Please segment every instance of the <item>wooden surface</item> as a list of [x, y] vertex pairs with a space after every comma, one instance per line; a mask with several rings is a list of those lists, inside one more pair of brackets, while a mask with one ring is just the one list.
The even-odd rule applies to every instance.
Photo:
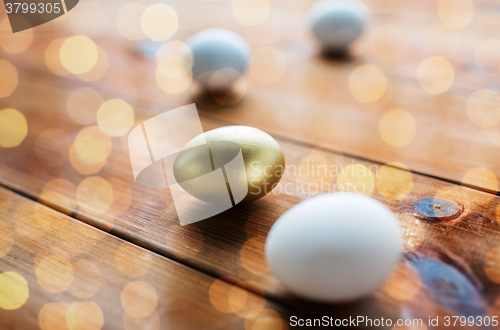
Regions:
[[[390, 12], [378, 12], [390, 2], [372, 0], [369, 4], [375, 13], [373, 27], [394, 23], [405, 32], [407, 47], [401, 58], [393, 62], [382, 61], [374, 52], [370, 32], [356, 48], [357, 58], [339, 60], [322, 57], [304, 28], [302, 12], [312, 1], [289, 6], [284, 0], [273, 3], [273, 14], [279, 18], [282, 30], [273, 45], [286, 55], [287, 73], [275, 84], [263, 84], [247, 73], [247, 88], [243, 101], [233, 106], [211, 108], [213, 104], [196, 99], [204, 130], [232, 124], [243, 124], [258, 127], [272, 134], [282, 146], [288, 168], [313, 162], [345, 168], [364, 165], [374, 177], [353, 177], [367, 188], [366, 193], [388, 205], [402, 223], [406, 250], [401, 264], [385, 285], [366, 299], [347, 305], [319, 305], [291, 297], [267, 268], [263, 253], [265, 238], [274, 221], [296, 203], [332, 188], [344, 179], [334, 175], [323, 177], [329, 183], [317, 192], [309, 184], [321, 183], [321, 176], [287, 173], [280, 184], [281, 193], [273, 193], [254, 203], [238, 206], [213, 218], [180, 228], [169, 190], [145, 189], [135, 184], [130, 165], [126, 137], [108, 138], [98, 135], [110, 152], [102, 166], [83, 164], [76, 159], [71, 147], [84, 125], [76, 123], [68, 116], [67, 99], [76, 88], [93, 87], [104, 99], [122, 98], [134, 107], [136, 123], [169, 109], [192, 102], [190, 90], [178, 95], [168, 95], [155, 82], [155, 59], [139, 55], [149, 44], [126, 41], [115, 30], [114, 17], [123, 4], [117, 1], [106, 4], [106, 15], [112, 18], [102, 33], [92, 39], [108, 53], [109, 66], [102, 78], [92, 82], [72, 75], [58, 76], [47, 68], [45, 51], [52, 40], [72, 35], [69, 19], [53, 23], [48, 34], [49, 24], [38, 28], [32, 45], [22, 54], [0, 53], [18, 69], [19, 83], [12, 95], [0, 99], [0, 109], [14, 107], [25, 115], [29, 133], [20, 146], [13, 148], [0, 148], [0, 185], [12, 191], [13, 206], [5, 210], [2, 221], [10, 226], [15, 236], [15, 246], [0, 262], [0, 271], [16, 271], [28, 280], [31, 295], [26, 305], [15, 311], [1, 311], [2, 326], [8, 330], [37, 326], [41, 307], [48, 302], [72, 304], [77, 301], [70, 289], [54, 295], [39, 287], [35, 271], [39, 254], [51, 248], [62, 249], [57, 238], [64, 236], [65, 253], [70, 260], [89, 259], [100, 269], [102, 287], [92, 299], [102, 310], [106, 329], [123, 329], [126, 316], [120, 306], [120, 295], [125, 284], [136, 279], [152, 284], [158, 294], [157, 312], [162, 327], [213, 329], [285, 329], [287, 324], [272, 317], [277, 310], [285, 321], [291, 315], [347, 317], [365, 315], [375, 318], [423, 318], [450, 315], [497, 315], [498, 281], [498, 260], [490, 251], [500, 245], [497, 219], [499, 199], [491, 188], [500, 174], [498, 146], [487, 139], [483, 130], [467, 119], [466, 102], [473, 91], [482, 88], [498, 89], [494, 79], [480, 72], [474, 63], [474, 51], [480, 41], [497, 36], [481, 18], [489, 9], [486, 2], [477, 2], [475, 19], [461, 32], [462, 43], [457, 55], [449, 59], [456, 73], [453, 84], [445, 94], [430, 95], [421, 88], [416, 73], [421, 62], [432, 54], [426, 50], [422, 36], [428, 26], [439, 22], [435, 2], [400, 1]], [[174, 39], [183, 40], [192, 33], [205, 27], [222, 26], [243, 33], [241, 25], [233, 19], [228, 2], [187, 2], [173, 4], [182, 21]], [[86, 228], [96, 239], [88, 243], [77, 241], [89, 237], [64, 228], [40, 237], [25, 238], [16, 231], [14, 209], [25, 200], [16, 193], [29, 197], [28, 205], [37, 206], [71, 224], [69, 228]], [[389, 88], [379, 100], [366, 104], [358, 102], [349, 89], [349, 78], [356, 67], [367, 63], [377, 64], [387, 79]], [[406, 109], [416, 119], [417, 135], [404, 147], [391, 147], [381, 137], [379, 124], [385, 112], [398, 108]], [[141, 247], [130, 245], [130, 267], [143, 260], [151, 260], [147, 273], [132, 279], [117, 271], [112, 261], [121, 241], [117, 237]], [[460, 212], [451, 219], [432, 219], [420, 214], [414, 204], [431, 196], [451, 201]], [[95, 213], [89, 205], [96, 199], [85, 187], [88, 179], [111, 184], [114, 196], [111, 205], [105, 212]], [[493, 180], [480, 171], [463, 187], [459, 186], [468, 170], [483, 166], [497, 177]], [[118, 77], [127, 79], [134, 87], [123, 88], [109, 81]], [[399, 162], [413, 172], [382, 165], [388, 162]], [[27, 231], [31, 233], [37, 217], [26, 216]], [[256, 316], [248, 311], [262, 306], [265, 295], [266, 310]], [[47, 138], [47, 130], [59, 129], [57, 138]], [[220, 291], [223, 298], [209, 300], [212, 291]], [[248, 304], [239, 309], [240, 297], [248, 295]], [[92, 100], [82, 100], [79, 106], [91, 109]], [[149, 324], [131, 327], [148, 330]], [[79, 249], [92, 245], [82, 256]]]

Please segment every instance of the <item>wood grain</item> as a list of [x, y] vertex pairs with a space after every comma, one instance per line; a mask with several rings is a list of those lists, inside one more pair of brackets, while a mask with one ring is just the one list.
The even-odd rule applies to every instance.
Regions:
[[[108, 180], [120, 179], [131, 192], [130, 199], [120, 195], [104, 214], [91, 214], [75, 200], [75, 191], [85, 177], [77, 172], [68, 162], [56, 167], [47, 167], [36, 158], [36, 140], [40, 133], [49, 128], [57, 128], [74, 138], [80, 128], [66, 119], [65, 108], [53, 105], [63, 104], [68, 93], [62, 89], [28, 79], [19, 88], [20, 95], [31, 94], [33, 99], [11, 96], [21, 106], [29, 121], [30, 133], [21, 146], [0, 151], [5, 161], [0, 168], [1, 183], [59, 209], [97, 227], [216, 277], [232, 276], [240, 281], [254, 281], [255, 285], [249, 289], [291, 307], [316, 315], [321, 313], [334, 316], [365, 315], [400, 318], [402, 305], [414, 317], [442, 316], [457, 313], [468, 315], [496, 313], [493, 307], [499, 289], [485, 274], [484, 261], [488, 253], [498, 245], [498, 229], [496, 212], [500, 200], [496, 196], [423, 176], [389, 167], [389, 175], [383, 173], [379, 164], [351, 158], [322, 149], [279, 138], [289, 168], [307, 165], [307, 161], [336, 166], [337, 171], [347, 171], [349, 165], [362, 164], [374, 174], [371, 180], [361, 176], [352, 178], [365, 185], [371, 196], [380, 200], [390, 207], [401, 220], [408, 238], [406, 255], [401, 272], [420, 272], [412, 277], [401, 276], [387, 289], [382, 289], [362, 302], [344, 306], [318, 305], [292, 298], [267, 269], [263, 252], [265, 237], [272, 224], [280, 215], [298, 202], [322, 192], [333, 191], [338, 179], [338, 172], [322, 178], [329, 183], [321, 190], [315, 190], [315, 184], [321, 184], [322, 176], [296, 174], [290, 169], [280, 184], [281, 193], [273, 193], [252, 204], [240, 205], [224, 213], [194, 225], [180, 227], [168, 190], [142, 189], [133, 182], [127, 151], [123, 139], [116, 139], [105, 166], [96, 175]], [[462, 213], [448, 222], [427, 218], [419, 214], [413, 206], [418, 200], [438, 196], [457, 204]], [[149, 118], [160, 105], [140, 100], [142, 108], [136, 107], [137, 118]], [[50, 190], [66, 196], [69, 200], [65, 205], [52, 196], [42, 193], [48, 182], [52, 182]], [[404, 295], [408, 281], [419, 289], [403, 304], [399, 295]], [[203, 116], [203, 126], [206, 130], [226, 124]], [[43, 95], [51, 95], [51, 107], [45, 107], [36, 101]], [[61, 185], [53, 180], [66, 179], [71, 184]], [[465, 302], [471, 294], [476, 298], [471, 304]], [[432, 273], [436, 268], [444, 268], [436, 277]], [[439, 262], [429, 269], [429, 263]], [[464, 287], [465, 293], [454, 287]]]
[[[22, 307], [14, 310], [5, 310], [6, 291], [1, 290], [0, 329], [7, 329], [118, 329], [250, 329], [255, 322], [266, 324], [284, 323], [278, 318], [281, 312], [288, 316], [283, 308], [258, 296], [225, 281], [217, 280], [101, 231], [0, 187], [0, 273], [15, 271], [28, 282], [29, 297]], [[254, 316], [248, 315], [250, 310], [257, 312]], [[243, 284], [251, 286], [251, 281]]]

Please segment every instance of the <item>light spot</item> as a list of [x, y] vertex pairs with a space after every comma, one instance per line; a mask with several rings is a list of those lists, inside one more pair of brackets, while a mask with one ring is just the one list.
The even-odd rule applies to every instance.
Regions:
[[107, 155], [106, 148], [100, 140], [95, 137], [91, 136], [87, 136], [75, 140], [74, 146], [77, 154], [80, 159], [85, 162], [89, 164], [96, 164], [101, 163], [106, 161]]
[[247, 240], [241, 249], [240, 254], [240, 259], [245, 269], [250, 272], [254, 274], [265, 274], [269, 272], [265, 257], [265, 237], [256, 236], [251, 238]]
[[211, 285], [209, 289], [209, 298], [212, 305], [216, 310], [222, 313], [232, 313], [233, 311], [230, 305], [229, 300], [229, 294], [233, 288], [235, 286], [228, 283], [228, 281], [233, 282], [237, 280], [232, 277], [226, 277], [219, 279], [215, 280]]
[[95, 65], [98, 59], [98, 52], [96, 44], [92, 40], [85, 36], [80, 35], [71, 37], [65, 40], [61, 47], [60, 51], [61, 63], [65, 69], [74, 74], [82, 74], [90, 71]]
[[103, 101], [102, 95], [94, 89], [90, 87], [83, 87], [72, 91], [67, 100], [66, 104], [69, 117], [75, 122], [82, 125], [88, 125], [92, 124], [96, 122], [96, 117], [98, 109], [102, 105]]
[[447, 58], [451, 58], [457, 53], [459, 49], [461, 44], [461, 40], [460, 33], [455, 29], [445, 25], [441, 24], [434, 24], [428, 28], [425, 32], [424, 37], [425, 46], [428, 53], [432, 56], [441, 56]]
[[280, 35], [281, 29], [280, 21], [277, 15], [271, 12], [267, 19], [261, 24], [257, 25], [247, 25], [243, 26], [244, 35], [246, 40], [252, 44], [256, 46], [264, 46], [268, 45], [273, 44]]
[[125, 242], [120, 244], [115, 253], [114, 258], [115, 264], [118, 269], [121, 273], [127, 277], [131, 278], [135, 278], [140, 277], [146, 274], [149, 270], [152, 264], [153, 259], [152, 254], [148, 251], [137, 247], [129, 243]]
[[484, 129], [483, 131], [484, 135], [489, 142], [494, 145], [498, 147], [500, 147], [500, 131], [497, 129]]
[[264, 309], [260, 313], [248, 315], [245, 319], [245, 330], [289, 330], [288, 323], [283, 319], [282, 319], [279, 313], [272, 309]]
[[419, 271], [414, 267], [407, 263], [403, 263], [396, 266], [392, 273], [386, 281], [383, 286], [382, 290], [392, 298], [398, 301], [405, 301], [413, 299], [420, 291], [422, 287], [422, 282]]
[[69, 305], [65, 303], [46, 303], [41, 309], [38, 315], [39, 323], [41, 330], [68, 330], [66, 323], [66, 317]]
[[[96, 173], [101, 170], [105, 163], [107, 158], [101, 162], [92, 164], [82, 160], [77, 152], [76, 147], [77, 143], [73, 143], [69, 151], [70, 161], [74, 169], [83, 174], [87, 175]], [[93, 137], [100, 141], [104, 146], [108, 157], [112, 150], [112, 142], [110, 137], [102, 132], [97, 126], [91, 126], [85, 128], [80, 131], [75, 139], [75, 142], [86, 137]], [[101, 149], [88, 149], [80, 148], [80, 154], [86, 156], [83, 158], [96, 160], [97, 159], [102, 158]], [[94, 156], [92, 155], [96, 152], [98, 153]], [[82, 147], [85, 143], [79, 145]], [[94, 140], [92, 140], [96, 144]]]
[[184, 92], [190, 85], [192, 81], [192, 76], [191, 65], [184, 59], [178, 56], [173, 56], [163, 59], [157, 66], [155, 73], [156, 81], [159, 87], [168, 94], [178, 94]]
[[34, 203], [30, 202], [23, 202], [17, 207], [13, 217], [14, 221], [15, 231], [19, 234], [23, 236], [27, 237], [31, 239], [37, 239], [41, 237], [45, 234], [47, 228], [39, 221], [35, 221], [35, 216], [36, 210], [40, 207]]
[[188, 45], [181, 41], [177, 40], [172, 40], [162, 44], [156, 53], [156, 60], [157, 64], [161, 63], [163, 60], [168, 59], [172, 57], [179, 57], [186, 61], [191, 67], [193, 64], [193, 57], [191, 49]]
[[38, 136], [35, 143], [35, 153], [38, 159], [44, 164], [50, 167], [55, 167], [63, 165], [68, 159], [68, 154], [71, 144], [70, 139], [66, 133], [58, 129], [49, 129], [41, 132]]
[[238, 282], [238, 285], [232, 287], [228, 294], [228, 300], [229, 306], [232, 312], [243, 318], [259, 314], [264, 308], [266, 304], [265, 293], [263, 289], [259, 285], [252, 281], [247, 281], [243, 282]]
[[4, 272], [5, 273], [0, 274], [0, 308], [7, 310], [13, 310], [18, 309], [23, 306], [29, 297], [29, 289], [28, 284], [24, 277], [17, 273], [12, 271]]
[[489, 39], [481, 42], [477, 48], [475, 53], [475, 57], [478, 68], [484, 73], [490, 75], [498, 75], [500, 72], [500, 61], [498, 60], [500, 57], [500, 39]]
[[28, 131], [28, 127], [27, 122], [25, 117], [22, 113], [15, 109], [11, 108], [0, 110], [0, 147], [7, 148], [11, 148], [16, 147], [22, 143], [27, 135]]
[[53, 293], [57, 293], [62, 292], [69, 288], [69, 287], [73, 281], [73, 267], [70, 260], [65, 256], [57, 254], [51, 254], [40, 259], [40, 260], [35, 267], [35, 272], [39, 285], [48, 292]]
[[393, 147], [402, 147], [411, 143], [416, 135], [417, 129], [414, 117], [407, 111], [400, 109], [395, 109], [385, 113], [380, 122], [379, 128], [382, 139], [389, 145]]
[[141, 25], [141, 17], [143, 14], [146, 7], [143, 3], [130, 3], [122, 7], [118, 13], [116, 20], [117, 28], [120, 34], [125, 38], [129, 40], [134, 41], [140, 40], [145, 38]]
[[101, 214], [107, 211], [113, 202], [113, 189], [111, 184], [103, 178], [97, 176], [93, 176], [84, 179], [77, 188], [76, 197], [78, 204], [81, 210], [90, 214]]
[[[468, 185], [485, 189], [491, 192], [496, 193], [498, 190], [498, 183], [497, 178], [493, 172], [486, 168], [482, 167], [477, 167], [467, 171], [462, 180], [462, 185]], [[480, 204], [484, 204], [488, 201], [475, 201]], [[492, 198], [485, 198], [485, 200], [489, 200]], [[490, 197], [494, 197], [493, 195]]]
[[377, 190], [384, 198], [392, 200], [400, 200], [406, 197], [413, 189], [413, 177], [411, 172], [404, 164], [397, 162], [391, 162], [393, 163], [388, 163], [379, 168], [376, 178], [376, 186]]
[[500, 247], [496, 247], [489, 251], [485, 258], [484, 263], [484, 268], [486, 276], [493, 282], [499, 284], [500, 284]]
[[451, 27], [459, 28], [467, 26], [471, 21], [474, 16], [475, 8], [473, 0], [440, 0], [438, 3], [438, 13], [440, 18], [443, 23]]
[[88, 260], [82, 259], [73, 263], [74, 280], [68, 290], [74, 297], [81, 299], [87, 299], [91, 298], [101, 289], [102, 283], [102, 278], [100, 269], [92, 262]]
[[155, 311], [158, 304], [158, 299], [156, 290], [148, 283], [141, 281], [135, 281], [137, 282], [132, 282], [126, 285], [121, 294], [121, 304], [126, 313], [135, 318], [142, 318], [150, 316]]
[[70, 330], [99, 330], [103, 327], [104, 323], [104, 316], [100, 306], [93, 302], [74, 302], [69, 308], [66, 315], [66, 322]]
[[107, 100], [102, 104], [97, 113], [97, 122], [100, 129], [106, 134], [113, 137], [125, 135], [130, 130], [134, 124], [134, 110], [128, 103], [120, 99]]
[[482, 89], [474, 92], [469, 98], [467, 102], [467, 113], [470, 120], [476, 125], [483, 128], [491, 127], [496, 125], [500, 120], [500, 96], [495, 92], [491, 90], [486, 89]]
[[[0, 47], [4, 52], [12, 54], [17, 54], [25, 52], [29, 48], [32, 43], [34, 39], [34, 34], [33, 29], [28, 29], [23, 31], [19, 33], [12, 33], [12, 31], [8, 17], [4, 17], [0, 22]], [[16, 19], [24, 19], [18, 15], [17, 15]]]
[[232, 5], [232, 11], [234, 16], [238, 22], [245, 26], [253, 26], [262, 24], [269, 16], [271, 11], [270, 6], [269, 0], [233, 0]]
[[359, 163], [355, 163], [347, 166], [346, 167], [342, 167], [337, 179], [337, 186], [336, 188], [338, 191], [355, 193], [362, 194], [369, 196], [371, 195], [375, 188], [375, 181], [373, 173], [369, 168]]
[[451, 63], [442, 57], [436, 56], [425, 59], [420, 65], [418, 69], [417, 76], [421, 88], [428, 93], [434, 95], [441, 94], [449, 90], [449, 89], [453, 84], [455, 78], [454, 69]]
[[85, 35], [91, 38], [99, 36], [106, 27], [108, 20], [105, 10], [100, 4], [95, 1], [83, 1], [78, 4], [78, 11], [73, 11], [69, 12], [70, 18], [68, 21], [72, 32], [76, 35], [80, 34]]
[[45, 54], [45, 59], [47, 67], [54, 73], [60, 76], [68, 75], [70, 72], [64, 68], [61, 61], [60, 52], [61, 47], [66, 39], [64, 38], [60, 38], [52, 41], [47, 47]]
[[160, 318], [158, 312], [154, 311], [152, 314], [147, 317], [141, 318], [135, 318], [126, 313], [124, 313], [123, 319], [124, 329], [127, 330], [148, 329], [149, 330], [160, 330]]
[[269, 46], [267, 47], [260, 48], [254, 51], [250, 60], [250, 73], [254, 79], [263, 84], [270, 84], [275, 83], [282, 79], [286, 73], [287, 69], [287, 61], [285, 55], [275, 47]]
[[387, 89], [387, 80], [385, 74], [376, 66], [369, 64], [365, 64], [354, 69], [350, 75], [348, 82], [350, 91], [356, 100], [362, 103], [371, 103], [379, 100], [383, 96]]
[[141, 17], [141, 25], [144, 35], [154, 41], [163, 41], [172, 37], [178, 29], [178, 17], [176, 11], [171, 7], [163, 3], [158, 3], [150, 6], [145, 9]]
[[9, 96], [13, 93], [16, 88], [18, 84], [18, 74], [16, 69], [14, 65], [9, 62], [5, 60], [0, 60], [0, 72], [2, 73], [0, 79], [0, 98]]
[[387, 24], [377, 28], [373, 31], [371, 43], [371, 48], [374, 55], [380, 59], [387, 62], [393, 62], [399, 60], [406, 52], [408, 43], [405, 31], [400, 28], [396, 25], [391, 24]]
[[107, 71], [109, 66], [109, 59], [106, 51], [101, 47], [97, 45], [97, 52], [98, 54], [96, 63], [90, 71], [76, 75], [80, 79], [89, 82], [96, 81], [102, 78]]

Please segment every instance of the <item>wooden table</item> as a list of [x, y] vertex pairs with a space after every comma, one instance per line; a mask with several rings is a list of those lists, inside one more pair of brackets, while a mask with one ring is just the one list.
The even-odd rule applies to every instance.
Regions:
[[[326, 315], [338, 319], [361, 316], [374, 319], [422, 319], [426, 324], [408, 329], [434, 328], [428, 320], [438, 318], [441, 329], [447, 316], [490, 317], [499, 315], [500, 247], [498, 180], [500, 173], [500, 117], [492, 111], [487, 118], [480, 103], [469, 100], [475, 91], [489, 89], [498, 94], [498, 49], [482, 41], [499, 38], [500, 7], [490, 0], [475, 1], [473, 18], [466, 1], [452, 11], [436, 1], [366, 0], [374, 15], [370, 28], [352, 50], [352, 56], [334, 57], [324, 55], [306, 29], [305, 12], [314, 1], [271, 0], [271, 14], [260, 28], [244, 26], [234, 17], [230, 1], [166, 1], [178, 14], [179, 25], [170, 40], [183, 40], [196, 31], [210, 27], [224, 27], [246, 36], [256, 54], [272, 54], [262, 59], [255, 55], [249, 71], [239, 82], [240, 101], [228, 106], [198, 96], [192, 85], [174, 95], [157, 84], [155, 52], [160, 43], [127, 40], [117, 29], [117, 17], [127, 1], [94, 2], [87, 0], [58, 20], [11, 36], [3, 22], [0, 41], [0, 65], [0, 109], [14, 108], [26, 118], [27, 136], [11, 115], [0, 119], [13, 122], [11, 132], [0, 136], [0, 146], [9, 134], [21, 144], [0, 150], [0, 274], [0, 329], [289, 329], [291, 317], [316, 318]], [[96, 126], [95, 114], [103, 101], [119, 98], [133, 106], [135, 125], [164, 111], [196, 102], [204, 130], [234, 124], [254, 126], [271, 133], [281, 145], [289, 168], [316, 163], [351, 169], [369, 169], [371, 176], [297, 174], [287, 171], [276, 191], [251, 204], [243, 204], [204, 221], [180, 227], [169, 189], [146, 189], [135, 184], [128, 154], [127, 135], [109, 137]], [[364, 193], [387, 204], [401, 222], [405, 243], [405, 255], [387, 282], [369, 297], [350, 304], [336, 305], [311, 303], [291, 296], [267, 268], [264, 256], [265, 238], [274, 221], [289, 208], [307, 198], [333, 189], [348, 178], [365, 186]], [[60, 49], [64, 40], [74, 35], [88, 35], [99, 48], [97, 64], [86, 74], [70, 74], [61, 63]], [[421, 211], [418, 206], [429, 198], [439, 198], [437, 216]], [[129, 31], [139, 24], [137, 14], [128, 20]], [[328, 182], [320, 191], [311, 189], [323, 179]], [[449, 28], [442, 22], [463, 26]]]

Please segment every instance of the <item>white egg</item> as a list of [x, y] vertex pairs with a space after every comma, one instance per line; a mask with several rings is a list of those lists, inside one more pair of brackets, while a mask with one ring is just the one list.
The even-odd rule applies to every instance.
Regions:
[[281, 283], [293, 293], [301, 297], [322, 302], [337, 302], [350, 301], [368, 294], [381, 285], [397, 263], [402, 253], [402, 239], [399, 223], [391, 211], [383, 204], [367, 196], [347, 193], [331, 193], [318, 196], [303, 202], [291, 208], [278, 219], [270, 230], [266, 243], [266, 258], [271, 270]]
[[233, 81], [240, 75], [244, 73], [248, 65], [251, 54], [251, 50], [246, 40], [236, 33], [225, 29], [215, 28], [201, 31], [191, 36], [186, 42], [192, 51], [193, 59], [193, 66], [192, 68], [193, 78], [201, 78], [201, 84], [207, 84], [210, 77], [199, 77], [205, 73], [211, 73], [219, 71], [230, 84]]
[[347, 47], [363, 33], [369, 19], [370, 13], [368, 7], [360, 1], [356, 0], [323, 0], [314, 4], [309, 11], [309, 17], [311, 28], [314, 34], [322, 43], [326, 48], [343, 49]]

